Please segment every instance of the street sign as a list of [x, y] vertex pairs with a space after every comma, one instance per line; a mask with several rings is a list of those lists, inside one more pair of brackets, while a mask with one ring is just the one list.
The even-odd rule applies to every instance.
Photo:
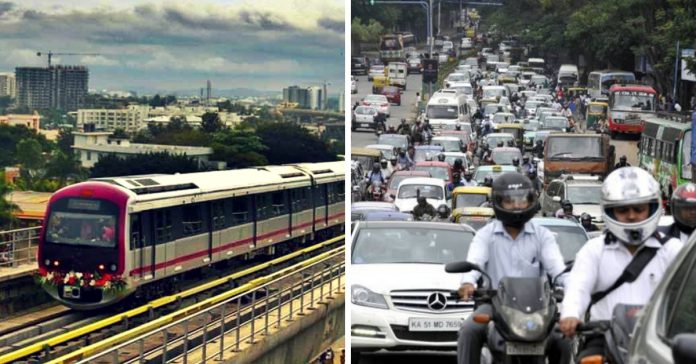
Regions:
[[438, 68], [439, 64], [437, 59], [425, 59], [423, 60], [422, 83], [433, 83], [437, 82], [438, 74]]

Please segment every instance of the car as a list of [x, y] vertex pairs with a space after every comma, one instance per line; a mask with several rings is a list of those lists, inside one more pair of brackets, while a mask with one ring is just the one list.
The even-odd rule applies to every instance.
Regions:
[[444, 152], [444, 148], [442, 146], [430, 145], [419, 145], [415, 147], [415, 154], [413, 160], [415, 162], [425, 161], [429, 159], [436, 160], [436, 156], [441, 153]]
[[582, 226], [578, 223], [565, 219], [552, 218], [534, 217], [531, 221], [545, 227], [551, 231], [555, 238], [565, 262], [569, 263], [575, 260], [575, 256], [580, 249], [590, 238], [588, 234]]
[[409, 137], [405, 135], [397, 134], [381, 134], [378, 138], [377, 144], [388, 144], [393, 146], [398, 149], [400, 148], [401, 150], [406, 151], [408, 147], [409, 141]]
[[381, 64], [374, 64], [370, 66], [368, 73], [368, 81], [372, 81], [375, 76], [384, 76], [385, 74], [385, 68], [384, 64], [379, 63]]
[[[361, 352], [383, 350], [452, 350], [456, 347], [459, 325], [473, 312], [473, 303], [459, 300], [449, 293], [460, 284], [461, 275], [445, 273], [444, 264], [465, 259], [475, 231], [468, 226], [448, 223], [414, 221], [404, 222], [393, 221], [387, 222], [369, 221], [358, 223], [353, 236], [351, 247], [351, 313], [351, 351], [353, 359], [357, 360]], [[442, 327], [436, 331], [423, 328], [426, 324], [431, 327]], [[432, 304], [435, 300], [442, 301], [443, 307]]]
[[406, 179], [399, 184], [395, 198], [394, 203], [402, 212], [411, 212], [417, 204], [417, 195], [425, 197], [428, 203], [437, 208], [442, 204], [447, 204], [447, 199], [445, 181], [440, 178], [435, 178], [415, 177]]
[[498, 112], [494, 114], [493, 113], [491, 121], [495, 124], [505, 124], [514, 123], [516, 119], [514, 114], [507, 112]]
[[460, 48], [466, 50], [471, 49], [473, 46], [473, 44], [470, 38], [462, 38]]
[[351, 60], [351, 75], [357, 75], [359, 74], [366, 75], [368, 71], [368, 61], [366, 57], [362, 56], [358, 56], [356, 57], [352, 57]]
[[389, 117], [390, 115], [390, 103], [385, 95], [377, 94], [371, 94], [364, 97], [362, 101], [362, 105], [367, 106], [371, 106], [377, 109], [381, 113]]
[[383, 158], [388, 160], [395, 156], [396, 156], [396, 148], [393, 146], [389, 144], [369, 144], [371, 145], [366, 145], [365, 148], [379, 150], [381, 153]]
[[485, 177], [489, 176], [494, 179], [500, 175], [504, 173], [513, 172], [518, 172], [517, 168], [513, 166], [508, 165], [504, 166], [498, 165], [483, 165], [477, 167], [475, 172], [473, 178], [479, 185], [483, 184]]
[[387, 211], [370, 211], [360, 216], [363, 218], [359, 221], [413, 221], [413, 215], [408, 213]]
[[555, 216], [555, 212], [561, 208], [561, 202], [568, 199], [573, 205], [573, 211], [574, 215], [579, 216], [584, 213], [588, 213], [592, 218], [592, 222], [600, 227], [604, 225], [601, 211], [600, 202], [602, 183], [599, 177], [586, 175], [562, 175], [560, 178], [552, 180], [541, 194], [540, 199], [541, 210], [542, 216]]
[[507, 105], [494, 103], [489, 103], [484, 106], [483, 116], [486, 117], [491, 117], [488, 115], [493, 115], [496, 113], [501, 112], [506, 113], [510, 112], [510, 108]]
[[391, 105], [392, 104], [401, 105], [401, 95], [402, 91], [400, 87], [396, 86], [385, 86], [381, 88], [380, 93], [381, 94], [387, 97], [387, 99]]
[[444, 82], [445, 88], [455, 88], [461, 86], [471, 86], [471, 82], [469, 77], [462, 73], [451, 73], [445, 78]]
[[444, 136], [455, 137], [459, 139], [467, 150], [476, 151], [477, 143], [474, 132], [473, 134], [471, 128], [471, 123], [460, 123], [460, 130], [452, 130], [446, 129], [440, 131], [439, 136]]
[[451, 168], [449, 164], [445, 162], [435, 161], [423, 161], [419, 162], [416, 162], [412, 170], [419, 171], [424, 171], [429, 172], [432, 177], [441, 179], [447, 183], [451, 182], [453, 179], [452, 172]]
[[462, 164], [464, 169], [468, 169], [472, 164], [467, 154], [462, 152], [444, 152], [445, 158], [445, 162], [451, 166], [452, 168], [457, 158], [462, 160]]
[[[696, 234], [692, 234], [681, 251], [666, 270], [662, 278], [657, 285], [648, 303], [640, 312], [631, 340], [628, 350], [629, 363], [681, 364], [696, 363], [696, 355], [694, 349], [696, 345], [696, 311], [694, 305], [696, 294], [696, 285], [692, 283], [696, 278], [695, 262], [696, 256]], [[682, 360], [674, 360], [679, 356]]]
[[420, 57], [413, 57], [408, 59], [407, 58], [408, 72], [409, 74], [414, 73], [421, 73], [422, 71], [423, 66], [422, 65], [422, 61]]
[[519, 148], [505, 146], [507, 147], [497, 147], [493, 148], [491, 154], [491, 158], [495, 164], [500, 165], [512, 165], [512, 161], [516, 158], [521, 163], [522, 158], [522, 154]]
[[358, 80], [352, 75], [351, 76], [351, 94], [357, 94], [358, 92], [358, 88], [357, 84]]
[[379, 112], [377, 108], [370, 106], [357, 106], [353, 112], [352, 130], [357, 130], [358, 128], [377, 129], [377, 122], [379, 119], [378, 114]]
[[388, 183], [386, 192], [384, 196], [384, 202], [392, 202], [395, 198], [398, 187], [400, 183], [404, 180], [409, 178], [420, 177], [431, 177], [430, 173], [426, 171], [395, 171], [390, 177]]
[[545, 105], [546, 104], [542, 101], [527, 100], [524, 105], [524, 109], [527, 115], [534, 114], [536, 110], [536, 108], [540, 106]]
[[449, 152], [461, 152], [464, 146], [464, 145], [460, 138], [456, 136], [434, 136], [431, 141], [431, 145], [441, 145], [444, 149], [444, 151]]
[[483, 137], [483, 142], [491, 148], [495, 148], [502, 142], [502, 146], [507, 146], [509, 140], [515, 141], [514, 135], [507, 133], [489, 133]]
[[362, 220], [364, 214], [374, 211], [391, 212], [397, 212], [400, 210], [392, 203], [387, 202], [371, 201], [364, 201], [360, 202], [355, 202], [351, 204], [351, 219], [354, 221]]

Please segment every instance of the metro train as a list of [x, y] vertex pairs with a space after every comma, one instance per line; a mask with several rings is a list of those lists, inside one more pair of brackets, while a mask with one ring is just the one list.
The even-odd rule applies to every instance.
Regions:
[[344, 230], [345, 178], [345, 162], [319, 163], [261, 167], [245, 169], [169, 175], [145, 175], [94, 179], [66, 187], [54, 193], [48, 204], [39, 242], [38, 254], [39, 272], [36, 279], [53, 298], [74, 309], [87, 310], [107, 307], [136, 292], [161, 290], [177, 276], [207, 266], [252, 257], [257, 254], [273, 254], [276, 248], [334, 236]]

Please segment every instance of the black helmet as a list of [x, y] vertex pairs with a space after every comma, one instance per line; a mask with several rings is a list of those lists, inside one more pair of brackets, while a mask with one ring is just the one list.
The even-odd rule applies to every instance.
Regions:
[[505, 173], [495, 179], [492, 188], [492, 194], [493, 208], [495, 212], [495, 217], [505, 225], [520, 228], [534, 216], [537, 211], [537, 196], [530, 180], [526, 177], [519, 173]]
[[422, 204], [427, 203], [427, 201], [426, 197], [422, 196], [418, 195], [420, 196], [417, 196], [417, 200], [418, 204]]
[[519, 158], [515, 157], [512, 160], [512, 165], [515, 166], [519, 166]]
[[529, 179], [535, 179], [537, 177], [537, 173], [535, 168], [530, 168], [527, 174]]
[[529, 162], [529, 156], [525, 155], [522, 158], [522, 159], [525, 164]]
[[492, 187], [493, 183], [493, 178], [491, 176], [487, 176], [484, 178], [483, 185], [487, 187]]
[[449, 207], [445, 204], [441, 204], [437, 209], [437, 213], [440, 217], [445, 218], [449, 217], [450, 211], [449, 212]]
[[588, 213], [582, 213], [581, 217], [580, 218], [581, 222], [591, 222], [592, 218]]
[[456, 158], [454, 162], [454, 167], [461, 168], [463, 167], [463, 163], [462, 159], [458, 158]]
[[677, 188], [672, 195], [670, 205], [675, 223], [682, 232], [691, 233], [696, 227], [696, 220], [694, 217], [696, 213], [696, 184], [689, 182]]
[[497, 147], [504, 147], [504, 143], [503, 141], [499, 141], [497, 144]]
[[566, 199], [561, 202], [561, 206], [564, 212], [567, 211], [572, 211], [573, 207], [572, 203], [568, 200]]
[[620, 162], [625, 163], [626, 163], [627, 159], [628, 158], [624, 155], [623, 154], [620, 158]]
[[507, 141], [507, 145], [510, 147], [513, 147], [514, 145], [514, 140], [511, 139]]
[[380, 163], [378, 162], [374, 162], [373, 165], [373, 170], [380, 170], [381, 168]]
[[443, 162], [445, 161], [446, 157], [444, 154], [440, 153], [437, 158], [438, 158], [438, 161]]

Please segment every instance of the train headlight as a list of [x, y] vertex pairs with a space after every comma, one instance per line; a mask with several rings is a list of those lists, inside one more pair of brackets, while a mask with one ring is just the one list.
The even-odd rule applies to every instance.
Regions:
[[105, 269], [105, 265], [103, 264], [99, 264], [98, 267], [99, 270], [102, 271]]
[[109, 267], [112, 272], [116, 272], [117, 268], [117, 265], [114, 263], [112, 263]]
[[55, 260], [53, 263], [54, 266], [58, 267], [60, 264], [58, 260]]
[[45, 259], [44, 263], [45, 263], [46, 266], [50, 266], [51, 264], [51, 260], [49, 259]]

